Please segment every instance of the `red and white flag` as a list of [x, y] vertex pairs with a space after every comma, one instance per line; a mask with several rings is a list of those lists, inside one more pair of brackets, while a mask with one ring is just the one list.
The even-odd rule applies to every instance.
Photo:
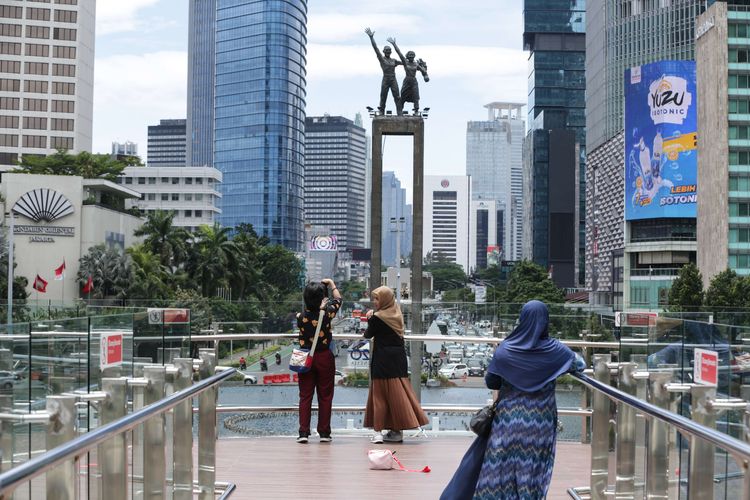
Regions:
[[45, 293], [48, 282], [42, 278], [42, 277], [37, 274], [33, 284], [33, 288], [39, 292]]
[[55, 280], [63, 280], [65, 276], [65, 271], [66, 267], [64, 259], [62, 265], [55, 269]]
[[89, 276], [87, 281], [82, 290], [83, 293], [90, 293], [93, 289], [94, 288], [93, 284], [93, 280], [91, 276]]

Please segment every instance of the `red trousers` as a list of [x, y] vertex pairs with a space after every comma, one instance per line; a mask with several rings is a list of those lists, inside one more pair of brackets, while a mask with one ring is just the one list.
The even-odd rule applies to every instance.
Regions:
[[335, 369], [335, 361], [333, 353], [328, 349], [314, 353], [311, 371], [299, 375], [299, 433], [310, 434], [311, 413], [313, 394], [317, 391], [318, 407], [318, 422], [317, 429], [319, 434], [331, 434], [331, 413], [334, 391]]

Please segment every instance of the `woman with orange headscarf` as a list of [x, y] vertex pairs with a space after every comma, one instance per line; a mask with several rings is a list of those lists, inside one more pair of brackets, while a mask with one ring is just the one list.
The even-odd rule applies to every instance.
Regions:
[[[404, 323], [401, 311], [390, 288], [382, 286], [372, 291], [371, 296], [375, 311], [370, 310], [367, 314], [368, 324], [364, 337], [373, 340], [371, 360], [371, 381], [364, 421], [364, 427], [372, 427], [376, 432], [372, 439], [372, 443], [393, 442], [403, 442], [402, 430], [415, 428], [427, 424], [428, 420], [413, 392], [408, 376], [408, 369], [404, 338]], [[389, 430], [385, 436], [381, 433], [385, 429]]]

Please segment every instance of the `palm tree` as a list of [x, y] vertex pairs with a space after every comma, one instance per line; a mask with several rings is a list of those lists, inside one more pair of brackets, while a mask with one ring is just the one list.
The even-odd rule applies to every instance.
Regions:
[[87, 254], [80, 258], [80, 265], [77, 275], [77, 279], [83, 286], [91, 276], [94, 286], [91, 296], [97, 298], [115, 297], [124, 299], [132, 281], [132, 275], [131, 262], [129, 256], [112, 247], [108, 248], [103, 244], [90, 248]]
[[196, 234], [197, 244], [197, 255], [190, 274], [200, 281], [202, 294], [209, 297], [218, 286], [228, 286], [230, 280], [229, 275], [237, 272], [240, 259], [237, 245], [228, 237], [232, 228], [222, 227], [216, 223], [212, 226], [205, 225], [200, 226]]
[[172, 211], [165, 211], [157, 210], [149, 214], [145, 223], [135, 231], [134, 236], [145, 236], [144, 244], [150, 252], [160, 257], [161, 264], [173, 271], [185, 261], [187, 242], [189, 235], [184, 229], [174, 226], [173, 221], [176, 214]]
[[168, 270], [161, 262], [159, 256], [152, 253], [142, 244], [131, 246], [126, 251], [132, 262], [133, 275], [133, 279], [128, 291], [128, 294], [131, 298], [162, 299], [169, 297], [173, 288], [170, 283], [170, 274]]

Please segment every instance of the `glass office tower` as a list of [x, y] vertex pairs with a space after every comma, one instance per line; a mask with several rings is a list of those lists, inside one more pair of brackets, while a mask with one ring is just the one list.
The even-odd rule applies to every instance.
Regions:
[[[244, 223], [252, 224], [258, 234], [294, 250], [301, 250], [303, 239], [303, 207], [306, 38], [307, 0], [213, 0], [215, 7], [215, 23], [208, 22], [199, 15], [192, 16], [191, 37], [191, 50], [195, 51], [190, 71], [194, 76], [194, 85], [211, 85], [211, 79], [195, 77], [205, 73], [194, 65], [213, 65], [213, 166], [223, 172], [221, 225], [231, 227]], [[191, 112], [191, 141], [196, 138], [196, 116], [205, 116], [209, 113], [204, 109]], [[214, 29], [213, 38], [195, 32]], [[196, 145], [193, 141], [191, 148], [191, 159], [197, 159]], [[190, 101], [189, 106], [206, 106], [203, 102]], [[205, 45], [214, 46], [213, 57]], [[192, 91], [192, 97], [206, 94]]]
[[188, 100], [187, 113], [187, 166], [213, 166], [214, 87], [216, 15], [217, 0], [191, 0], [189, 10], [188, 88], [187, 93]]
[[524, 229], [524, 256], [549, 269], [555, 282], [562, 287], [577, 287], [584, 279], [585, 229], [585, 6], [584, 0], [524, 0], [524, 49], [529, 51], [528, 102], [529, 133], [527, 137], [524, 172], [524, 204], [525, 220], [530, 221]]

